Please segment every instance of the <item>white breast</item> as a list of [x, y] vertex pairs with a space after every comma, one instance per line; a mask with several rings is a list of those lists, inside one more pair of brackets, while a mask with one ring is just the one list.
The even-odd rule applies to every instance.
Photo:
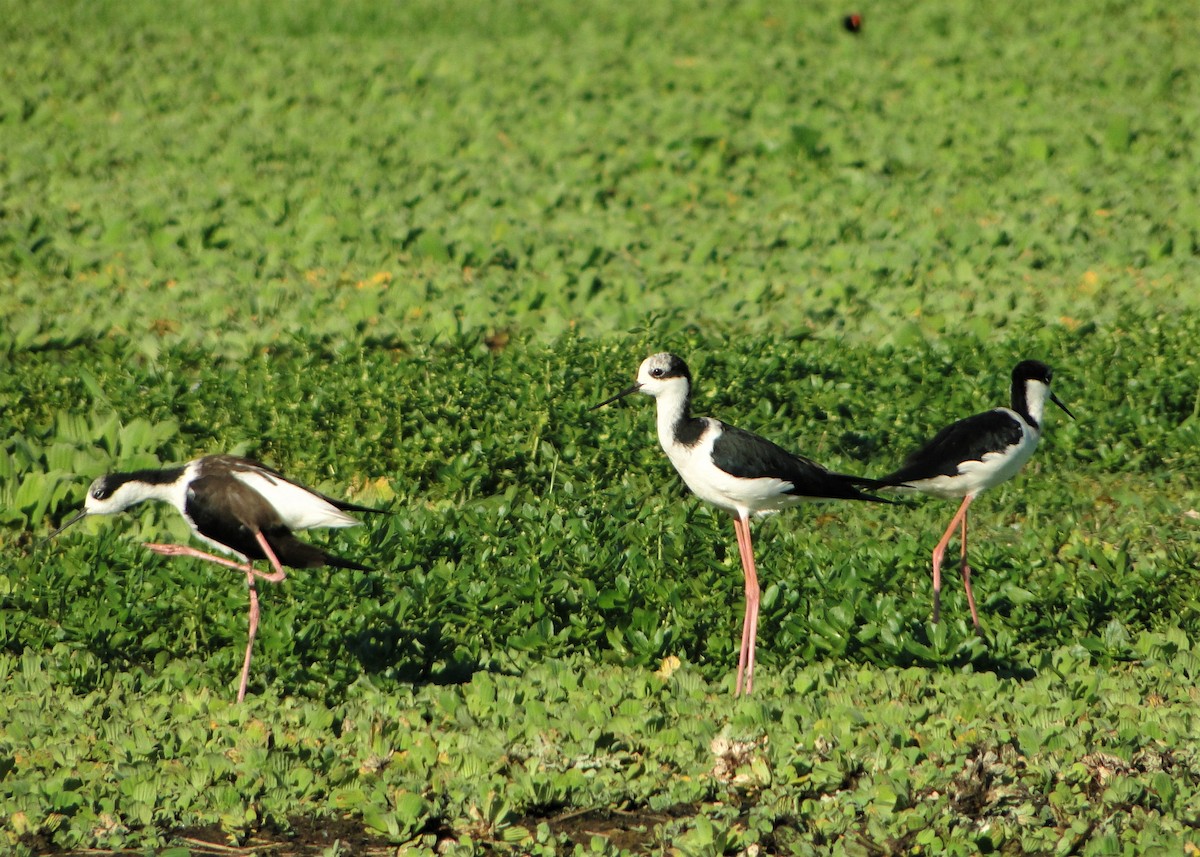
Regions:
[[659, 437], [665, 452], [689, 489], [701, 499], [733, 513], [765, 515], [801, 502], [802, 498], [786, 494], [792, 487], [792, 483], [779, 479], [767, 477], [752, 479], [734, 477], [716, 467], [712, 460], [713, 445], [721, 433], [721, 426], [716, 420], [705, 418], [708, 427], [697, 444], [690, 447], [676, 443], [668, 437]]

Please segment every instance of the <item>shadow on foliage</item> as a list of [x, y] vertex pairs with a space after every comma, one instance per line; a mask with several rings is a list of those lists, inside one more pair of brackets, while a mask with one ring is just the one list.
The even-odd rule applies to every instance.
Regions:
[[481, 672], [508, 675], [519, 675], [521, 671], [514, 666], [502, 666], [479, 651], [469, 649], [445, 633], [442, 623], [432, 623], [419, 630], [411, 624], [387, 620], [377, 622], [370, 628], [349, 637], [346, 642], [347, 651], [356, 659], [366, 674], [384, 674], [398, 681], [415, 685], [451, 685], [469, 682], [476, 673]]

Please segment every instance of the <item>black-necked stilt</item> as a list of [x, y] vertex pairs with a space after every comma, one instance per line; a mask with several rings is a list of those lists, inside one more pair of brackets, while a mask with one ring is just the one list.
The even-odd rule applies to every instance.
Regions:
[[[147, 548], [165, 556], [189, 556], [211, 561], [245, 573], [250, 593], [249, 636], [237, 699], [240, 703], [245, 695], [259, 614], [255, 577], [278, 583], [286, 577], [284, 566], [295, 568], [335, 567], [367, 571], [367, 567], [331, 554], [297, 539], [291, 531], [319, 527], [347, 527], [361, 523], [347, 512], [369, 513], [382, 511], [330, 498], [303, 486], [252, 460], [230, 455], [208, 455], [174, 468], [109, 474], [96, 479], [89, 488], [84, 508], [49, 535], [51, 539], [84, 516], [114, 514], [147, 500], [165, 501], [178, 509], [196, 537], [223, 552], [241, 559], [241, 563], [178, 544], [146, 544]], [[269, 573], [254, 569], [253, 560], [267, 559], [274, 571]]]
[[808, 500], [839, 499], [889, 502], [861, 492], [856, 486], [875, 487], [876, 481], [832, 472], [806, 458], [795, 455], [765, 439], [712, 418], [690, 416], [691, 375], [685, 362], [675, 355], [659, 352], [641, 363], [635, 384], [592, 408], [599, 408], [637, 391], [654, 397], [657, 402], [657, 432], [662, 447], [690, 490], [702, 499], [732, 513], [744, 575], [746, 600], [735, 694], [752, 692], [759, 591], [749, 523], [750, 515], [764, 516]]
[[970, 570], [967, 564], [967, 511], [972, 501], [980, 492], [1012, 478], [1032, 456], [1041, 437], [1045, 403], [1048, 398], [1073, 419], [1073, 415], [1050, 389], [1052, 369], [1041, 361], [1027, 360], [1019, 363], [1012, 372], [1011, 408], [1000, 407], [957, 421], [938, 432], [931, 440], [909, 456], [898, 470], [881, 478], [881, 483], [915, 490], [942, 498], [963, 498], [961, 505], [933, 552], [933, 623], [939, 622], [940, 607], [941, 565], [945, 550], [955, 528], [961, 525], [961, 572], [974, 627], [979, 631], [980, 623], [970, 584]]

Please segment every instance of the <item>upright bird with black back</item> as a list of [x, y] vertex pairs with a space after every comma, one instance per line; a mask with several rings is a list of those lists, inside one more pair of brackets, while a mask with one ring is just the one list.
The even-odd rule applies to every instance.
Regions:
[[[211, 455], [198, 458], [178, 467], [110, 474], [97, 478], [89, 488], [84, 508], [46, 538], [52, 538], [85, 516], [115, 514], [146, 500], [158, 500], [176, 507], [198, 539], [242, 561], [234, 561], [179, 544], [146, 544], [147, 549], [166, 556], [188, 556], [207, 560], [245, 573], [250, 594], [249, 635], [237, 699], [244, 700], [259, 614], [256, 578], [278, 583], [286, 577], [285, 567], [303, 569], [326, 566], [366, 571], [370, 568], [334, 555], [298, 539], [292, 531], [320, 527], [346, 527], [360, 524], [349, 512], [378, 513], [383, 511], [331, 498], [306, 487], [257, 462], [233, 455]], [[265, 573], [254, 568], [253, 561], [266, 559], [274, 571]]]
[[945, 550], [955, 529], [961, 526], [961, 574], [974, 627], [978, 633], [981, 627], [970, 583], [970, 569], [967, 563], [967, 513], [972, 501], [983, 490], [1001, 484], [1016, 475], [1033, 454], [1042, 435], [1045, 403], [1050, 400], [1074, 420], [1073, 415], [1051, 390], [1052, 369], [1044, 363], [1033, 359], [1018, 363], [1012, 372], [1011, 408], [999, 407], [952, 423], [907, 457], [901, 467], [878, 480], [884, 485], [917, 491], [943, 498], [963, 498], [959, 508], [933, 552], [933, 623], [940, 619], [941, 566]]
[[836, 499], [889, 502], [860, 491], [858, 487], [878, 487], [876, 480], [832, 472], [807, 458], [789, 452], [766, 439], [713, 418], [690, 415], [691, 375], [686, 363], [674, 354], [660, 353], [646, 358], [640, 366], [635, 384], [592, 408], [599, 408], [637, 391], [656, 398], [657, 432], [661, 446], [689, 489], [698, 497], [732, 514], [744, 576], [746, 604], [740, 646], [735, 695], [752, 692], [760, 593], [749, 524], [750, 516], [765, 516], [803, 502]]

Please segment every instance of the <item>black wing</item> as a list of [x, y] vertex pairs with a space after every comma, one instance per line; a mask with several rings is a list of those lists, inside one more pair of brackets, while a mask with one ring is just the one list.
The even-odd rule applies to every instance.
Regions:
[[260, 495], [233, 476], [213, 476], [197, 477], [188, 487], [184, 511], [199, 533], [244, 555], [252, 560], [266, 558], [255, 537], [256, 532], [286, 529], [274, 508]]
[[981, 460], [985, 454], [1003, 450], [1020, 442], [1023, 436], [1022, 428], [1012, 414], [1002, 409], [994, 409], [956, 422], [944, 428], [929, 441], [907, 457], [899, 469], [881, 478], [880, 483], [893, 485], [941, 476], [958, 475], [960, 462]]
[[874, 485], [876, 481], [833, 472], [805, 457], [791, 453], [766, 439], [747, 431], [723, 424], [723, 431], [713, 444], [712, 455], [714, 463], [721, 469], [738, 478], [773, 478], [792, 483], [792, 487], [787, 493], [802, 497], [868, 500], [880, 502], [891, 502], [860, 492], [855, 485]]
[[196, 478], [189, 487], [185, 503], [185, 512], [201, 534], [253, 560], [266, 559], [265, 554], [254, 533], [261, 531], [281, 564], [293, 568], [314, 568], [326, 565], [361, 570], [370, 570], [365, 566], [340, 558], [299, 540], [282, 522], [274, 508], [255, 491], [233, 477], [212, 476]]

